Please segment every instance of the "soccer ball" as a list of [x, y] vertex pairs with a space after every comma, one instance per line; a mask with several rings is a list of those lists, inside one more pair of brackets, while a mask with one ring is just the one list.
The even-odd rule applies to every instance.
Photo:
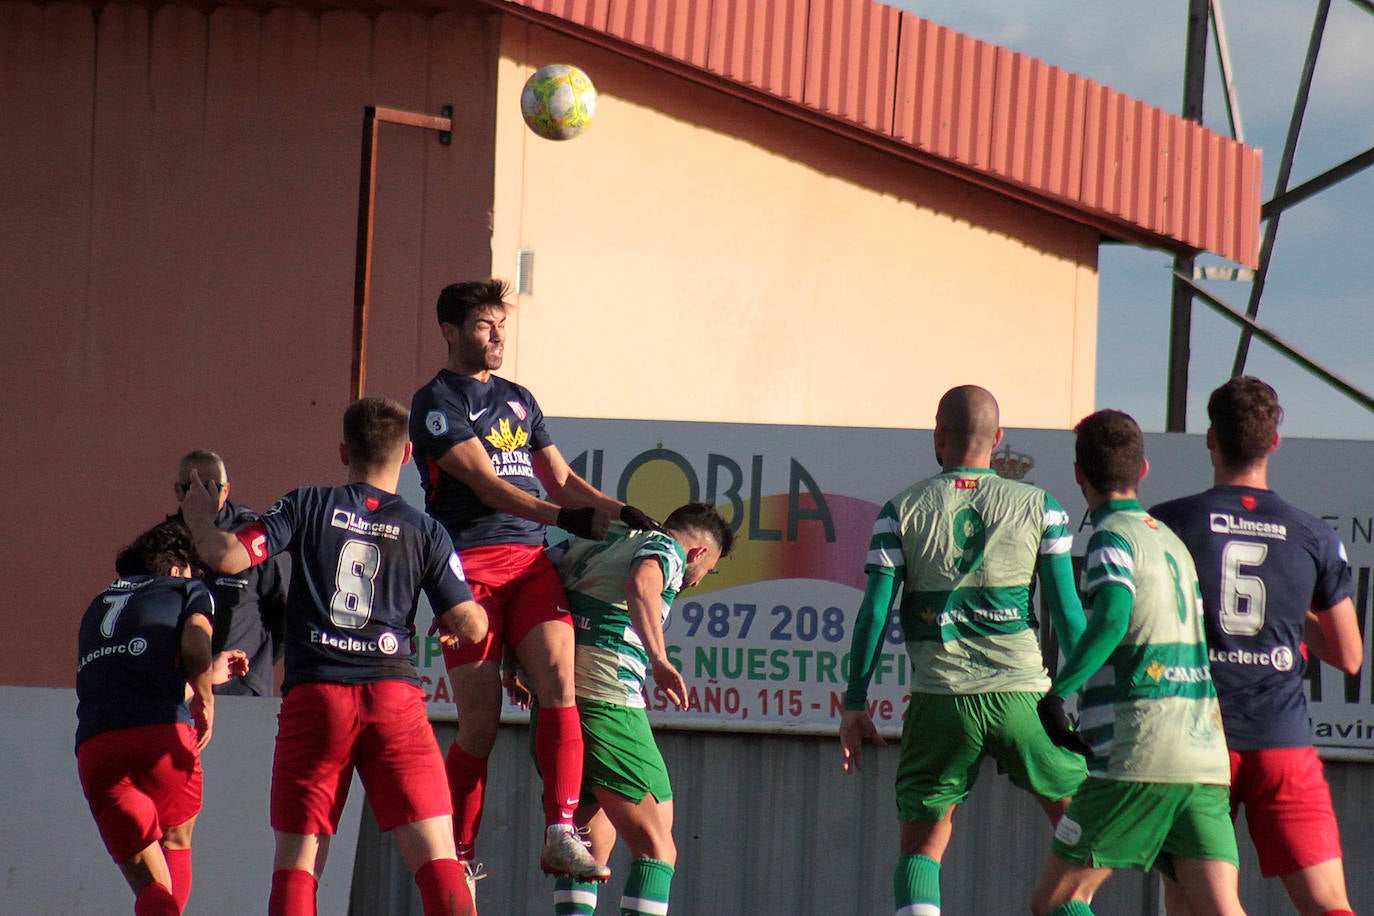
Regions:
[[540, 68], [526, 81], [521, 96], [521, 111], [526, 124], [539, 136], [552, 140], [567, 140], [579, 135], [589, 127], [595, 117], [597, 93], [591, 81], [584, 72], [575, 66], [564, 64], [551, 64]]

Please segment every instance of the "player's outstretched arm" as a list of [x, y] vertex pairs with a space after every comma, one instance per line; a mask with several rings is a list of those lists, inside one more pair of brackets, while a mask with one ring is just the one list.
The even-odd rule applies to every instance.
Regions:
[[574, 472], [554, 444], [533, 453], [532, 460], [535, 471], [554, 502], [563, 507], [586, 508], [605, 513], [611, 518], [617, 518], [631, 528], [641, 530], [662, 530], [660, 523], [636, 507], [621, 502], [603, 493]]
[[182, 498], [180, 505], [183, 518], [192, 535], [198, 554], [207, 567], [222, 573], [231, 574], [241, 572], [253, 564], [248, 552], [233, 533], [220, 530], [215, 523], [218, 507], [217, 497], [212, 494], [195, 469], [191, 469], [189, 484]]
[[203, 614], [195, 613], [188, 617], [182, 631], [180, 642], [180, 662], [192, 693], [190, 706], [198, 737], [198, 750], [204, 750], [212, 735], [214, 714], [214, 696], [212, 691], [214, 674], [214, 658], [211, 645], [212, 627], [210, 619]]
[[655, 684], [664, 690], [673, 704], [679, 708], [685, 708], [687, 699], [685, 680], [668, 658], [659, 610], [665, 583], [662, 568], [657, 560], [645, 558], [635, 562], [625, 583], [626, 598], [632, 626], [639, 637], [648, 657]]
[[1304, 630], [1304, 639], [1310, 651], [1322, 661], [1349, 675], [1358, 675], [1363, 665], [1363, 639], [1359, 626], [1358, 617], [1352, 599], [1348, 597], [1332, 607], [1323, 611], [1308, 612]]

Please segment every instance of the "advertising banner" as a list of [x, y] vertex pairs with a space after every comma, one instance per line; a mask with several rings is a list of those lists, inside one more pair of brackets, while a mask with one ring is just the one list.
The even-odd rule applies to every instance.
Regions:
[[[679, 594], [666, 629], [669, 652], [689, 685], [690, 707], [678, 711], [650, 681], [646, 692], [650, 715], [657, 727], [836, 734], [849, 667], [850, 629], [863, 592], [864, 560], [874, 519], [883, 503], [911, 483], [938, 472], [929, 430], [785, 426], [550, 418], [553, 439], [579, 474], [604, 491], [662, 518], [687, 500], [713, 502], [738, 531], [735, 551], [699, 586]], [[1374, 442], [1287, 439], [1270, 462], [1270, 486], [1290, 501], [1327, 521], [1344, 541], [1352, 564], [1362, 631], [1368, 632], [1374, 559], [1374, 491], [1368, 473], [1374, 466]], [[1325, 756], [1374, 760], [1374, 694], [1367, 657], [1363, 673], [1352, 678], [1314, 661], [1308, 667], [1314, 737]], [[993, 460], [1000, 474], [1037, 484], [1054, 494], [1075, 521], [1074, 555], [1081, 561], [1089, 532], [1084, 501], [1073, 479], [1071, 431], [1009, 428]], [[1212, 471], [1202, 435], [1150, 434], [1145, 438], [1151, 473], [1140, 488], [1143, 506], [1208, 488]], [[899, 736], [908, 689], [909, 665], [894, 611], [869, 696], [873, 719], [885, 736]], [[421, 639], [419, 658], [434, 719], [454, 719], [452, 695], [436, 638]], [[402, 482], [402, 493], [420, 505], [420, 486], [412, 468]], [[527, 714], [508, 705], [507, 721], [523, 720]], [[427, 608], [418, 624], [422, 634], [430, 625]]]

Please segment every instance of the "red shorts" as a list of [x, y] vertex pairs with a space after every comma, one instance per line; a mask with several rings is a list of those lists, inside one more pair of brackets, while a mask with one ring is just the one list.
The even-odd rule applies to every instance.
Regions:
[[1338, 827], [1322, 765], [1314, 747], [1265, 749], [1230, 752], [1232, 779], [1232, 814], [1244, 805], [1249, 832], [1254, 843], [1262, 875], [1267, 878], [1289, 874], [1342, 856]]
[[284, 833], [332, 835], [336, 830], [356, 767], [382, 832], [404, 824], [452, 813], [444, 762], [427, 715], [421, 689], [403, 681], [390, 680], [367, 684], [304, 683], [293, 686], [282, 701], [273, 765], [270, 802], [271, 826]]
[[78, 776], [106, 848], [117, 863], [127, 862], [143, 849], [162, 838], [165, 829], [185, 823], [200, 811], [202, 803], [202, 774], [194, 728], [186, 723], [171, 723], [122, 728], [100, 733], [83, 741], [77, 749]]
[[464, 644], [456, 649], [442, 648], [446, 667], [451, 668], [464, 664], [487, 660], [501, 661], [503, 643], [515, 649], [534, 627], [545, 622], [556, 621], [572, 625], [567, 602], [560, 577], [541, 546], [534, 545], [487, 545], [465, 549], [459, 555], [474, 599], [486, 609], [489, 620], [489, 633], [484, 643]]

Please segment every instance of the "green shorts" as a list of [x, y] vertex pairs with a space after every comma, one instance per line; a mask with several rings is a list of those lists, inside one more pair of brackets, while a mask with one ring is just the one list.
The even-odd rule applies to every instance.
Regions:
[[1016, 786], [1054, 801], [1072, 795], [1087, 775], [1083, 757], [1053, 745], [1041, 726], [1035, 707], [1042, 694], [1027, 692], [997, 692], [967, 695], [912, 694], [905, 718], [896, 781], [898, 819], [909, 822], [941, 821], [950, 807], [963, 802], [973, 787], [984, 757], [991, 757]]
[[1217, 785], [1144, 783], [1090, 777], [1081, 787], [1055, 831], [1051, 851], [1062, 859], [1089, 867], [1149, 869], [1156, 864], [1168, 877], [1174, 877], [1171, 857], [1217, 860], [1238, 865], [1238, 848], [1230, 812], [1229, 787]]
[[645, 710], [578, 698], [577, 703], [581, 717], [584, 745], [583, 803], [594, 801], [593, 786], [609, 790], [637, 803], [651, 794], [661, 803], [672, 799], [672, 791], [666, 767], [653, 735]]

